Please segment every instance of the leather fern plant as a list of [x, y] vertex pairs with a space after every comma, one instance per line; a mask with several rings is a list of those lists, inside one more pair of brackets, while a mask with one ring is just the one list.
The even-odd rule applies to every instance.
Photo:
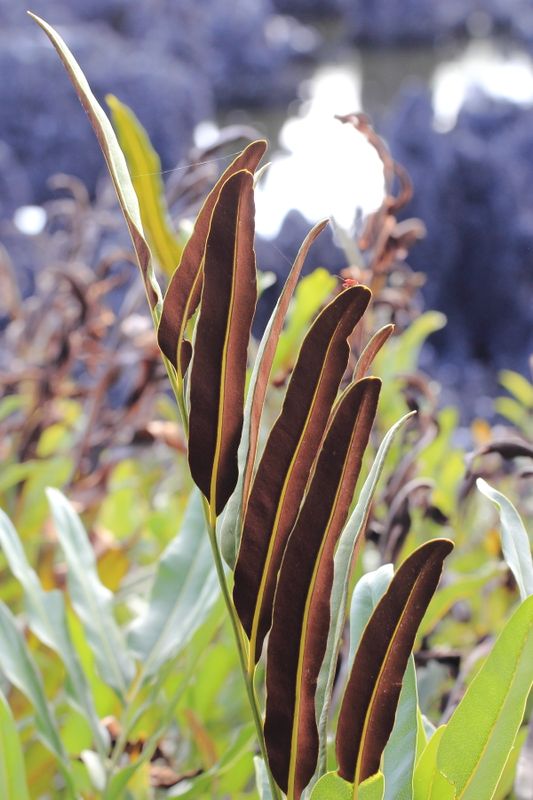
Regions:
[[[371, 465], [365, 457], [379, 400], [381, 380], [368, 375], [373, 358], [391, 334], [390, 326], [375, 334], [352, 373], [347, 375], [351, 337], [372, 301], [370, 289], [358, 284], [339, 291], [317, 315], [303, 339], [279, 414], [264, 438], [259, 432], [266, 426], [263, 413], [277, 346], [306, 255], [327, 222], [317, 224], [304, 241], [256, 351], [253, 366], [248, 364], [250, 334], [257, 298], [254, 240], [254, 174], [267, 147], [264, 141], [251, 142], [228, 167], [205, 200], [188, 241], [179, 253], [164, 293], [156, 276], [168, 274], [168, 264], [158, 264], [153, 230], [131, 180], [126, 159], [112, 127], [66, 45], [52, 28], [36, 18], [58, 51], [99, 140], [135, 248], [163, 358], [181, 415], [187, 439], [190, 473], [202, 495], [206, 529], [233, 632], [258, 744], [257, 768], [263, 798], [322, 798], [473, 798], [489, 800], [496, 775], [471, 778], [483, 756], [482, 749], [467, 751], [464, 769], [454, 762], [453, 717], [444, 733], [437, 732], [427, 745], [417, 704], [412, 651], [419, 624], [438, 585], [444, 560], [454, 546], [447, 538], [428, 541], [409, 555], [396, 571], [375, 576], [354, 593], [352, 609], [359, 627], [359, 641], [354, 640], [336, 731], [336, 768], [327, 774], [328, 725], [334, 716], [331, 701], [349, 602], [350, 576], [363, 539], [373, 495], [391, 440], [407, 416], [388, 433]], [[513, 624], [522, 646], [514, 649], [521, 668], [508, 676], [514, 688], [514, 715], [506, 730], [511, 748], [531, 680], [524, 658], [533, 662], [532, 601], [526, 601]], [[475, 679], [486, 687], [491, 682], [489, 661]], [[420, 763], [434, 779], [427, 785], [415, 771]], [[358, 598], [366, 585], [371, 600], [362, 608]], [[397, 733], [400, 722], [406, 725], [406, 737]], [[475, 698], [467, 693], [464, 702], [475, 706]], [[370, 470], [361, 486], [363, 465]], [[513, 631], [501, 634], [514, 642]]]

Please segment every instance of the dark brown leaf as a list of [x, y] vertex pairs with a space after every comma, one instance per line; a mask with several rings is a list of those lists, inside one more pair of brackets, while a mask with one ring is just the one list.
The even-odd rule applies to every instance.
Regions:
[[275, 309], [268, 331], [268, 338], [263, 352], [252, 399], [250, 418], [250, 431], [248, 455], [243, 486], [243, 506], [245, 507], [249, 492], [256, 452], [262, 411], [276, 349], [290, 303], [306, 258], [311, 245], [328, 224], [328, 220], [323, 220], [314, 226], [303, 241], [285, 284]]
[[436, 539], [422, 545], [410, 555], [397, 571], [387, 591], [375, 609], [365, 629], [353, 663], [341, 706], [337, 728], [336, 749], [340, 775], [346, 780], [357, 785], [378, 771], [382, 753], [392, 730], [403, 677], [419, 625], [439, 582], [444, 558], [453, 550], [453, 543], [446, 539]]
[[370, 292], [366, 287], [358, 286], [342, 291], [318, 316], [303, 342], [286, 394], [282, 410], [271, 431], [255, 476], [247, 505], [240, 548], [235, 571], [234, 602], [244, 628], [250, 640], [250, 661], [259, 659], [264, 638], [270, 626], [276, 580], [288, 536], [296, 518], [314, 460], [318, 451], [349, 355], [348, 337], [366, 309], [370, 300]]
[[346, 521], [376, 411], [381, 382], [375, 378], [367, 378], [350, 386], [339, 401], [325, 437], [308, 492], [288, 541], [280, 572], [275, 596], [272, 627], [269, 638], [267, 662], [267, 694], [265, 734], [270, 766], [277, 782], [290, 797], [298, 798], [312, 777], [317, 764], [319, 744], [315, 710], [315, 695], [318, 676], [326, 652], [330, 619], [330, 598], [333, 580], [333, 557], [338, 538]]
[[193, 478], [209, 502], [212, 514], [221, 512], [234, 488], [238, 477], [237, 453], [242, 427], [247, 350], [256, 299], [256, 281], [255, 256], [253, 248], [254, 222], [253, 174], [243, 170], [232, 175], [222, 187], [214, 208], [206, 245], [204, 269], [205, 277], [198, 320], [190, 380], [189, 464]]
[[178, 349], [179, 343], [183, 341], [187, 323], [196, 309], [200, 299], [203, 276], [202, 266], [212, 213], [223, 186], [232, 175], [244, 169], [253, 173], [266, 150], [266, 143], [263, 139], [249, 144], [224, 172], [206, 199], [197, 217], [192, 234], [186, 244], [179, 265], [171, 279], [164, 298], [162, 314], [158, 330], [158, 340], [161, 350], [177, 370], [179, 377], [184, 374], [188, 365], [188, 350]]

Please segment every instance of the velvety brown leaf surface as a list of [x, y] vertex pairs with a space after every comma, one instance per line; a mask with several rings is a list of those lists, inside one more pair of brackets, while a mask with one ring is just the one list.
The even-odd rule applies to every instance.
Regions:
[[309, 250], [315, 240], [328, 224], [326, 219], [316, 224], [307, 235], [302, 244], [286, 281], [275, 309], [270, 327], [268, 331], [268, 338], [263, 352], [252, 399], [248, 456], [244, 478], [243, 489], [243, 507], [245, 507], [248, 497], [257, 447], [261, 416], [268, 384], [277, 346], [285, 320], [286, 315]]
[[318, 757], [319, 742], [315, 711], [315, 694], [318, 676], [326, 650], [330, 620], [329, 603], [333, 580], [333, 559], [336, 543], [346, 521], [376, 411], [381, 384], [377, 378], [367, 378], [348, 387], [338, 404], [324, 440], [309, 489], [288, 542], [279, 575], [267, 654], [267, 694], [265, 736], [271, 769], [279, 785], [286, 791], [290, 783], [290, 795], [298, 799], [314, 773]]
[[444, 560], [453, 548], [453, 543], [446, 539], [436, 539], [426, 543], [413, 552], [398, 569], [387, 591], [377, 606], [366, 627], [356, 654], [341, 706], [337, 728], [336, 749], [340, 775], [346, 780], [358, 784], [378, 771], [381, 755], [392, 730], [403, 677], [419, 625], [438, 585]]
[[158, 340], [161, 350], [182, 376], [185, 372], [188, 364], [182, 358], [183, 350], [178, 360], [178, 344], [183, 339], [188, 321], [197, 308], [201, 293], [203, 276], [202, 266], [211, 217], [222, 188], [229, 177], [243, 169], [254, 172], [266, 150], [267, 144], [263, 139], [250, 143], [237, 158], [229, 165], [205, 200], [196, 220], [192, 234], [186, 244], [178, 267], [172, 277], [165, 295], [162, 314], [158, 331]]
[[253, 174], [248, 171], [239, 171], [230, 177], [222, 187], [214, 208], [205, 251], [204, 268], [205, 276], [190, 376], [189, 463], [193, 478], [218, 515], [224, 507], [235, 486], [238, 477], [237, 454], [242, 427], [248, 340], [257, 296], [255, 258], [253, 247], [254, 225]]
[[245, 631], [250, 639], [253, 658], [259, 659], [264, 638], [270, 626], [276, 579], [288, 536], [297, 516], [312, 465], [318, 451], [338, 388], [346, 367], [349, 353], [347, 339], [367, 308], [371, 295], [367, 287], [357, 286], [341, 292], [318, 316], [303, 342], [286, 394], [281, 412], [270, 433], [253, 482], [244, 520], [242, 539], [235, 571], [234, 602]]

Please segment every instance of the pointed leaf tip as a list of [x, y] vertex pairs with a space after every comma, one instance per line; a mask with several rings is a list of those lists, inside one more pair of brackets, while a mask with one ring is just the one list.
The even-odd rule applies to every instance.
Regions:
[[188, 364], [182, 360], [179, 345], [184, 339], [187, 324], [197, 307], [200, 300], [203, 278], [203, 266], [206, 247], [213, 211], [217, 203], [222, 188], [231, 176], [242, 170], [247, 170], [253, 173], [257, 167], [267, 148], [266, 140], [258, 140], [249, 144], [227, 168], [217, 182], [205, 200], [195, 222], [192, 234], [185, 245], [180, 262], [170, 281], [164, 298], [162, 314], [158, 330], [158, 343], [163, 353], [176, 369], [180, 378], [185, 374]]

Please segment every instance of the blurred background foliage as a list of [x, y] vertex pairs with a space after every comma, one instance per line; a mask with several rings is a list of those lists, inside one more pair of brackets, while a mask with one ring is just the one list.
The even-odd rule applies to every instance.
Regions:
[[[301, 240], [313, 221], [333, 213], [336, 220], [314, 245], [278, 348], [266, 422], [275, 417], [306, 326], [343, 280], [365, 282], [375, 291], [366, 337], [392, 321], [397, 329], [375, 360], [374, 371], [385, 381], [367, 466], [387, 430], [408, 409], [419, 413], [392, 446], [368, 524], [367, 545], [353, 578], [388, 561], [400, 562], [431, 535], [449, 535], [458, 544], [422, 627], [416, 655], [421, 709], [435, 725], [448, 717], [518, 598], [515, 581], [502, 559], [499, 521], [494, 508], [474, 487], [480, 476], [511, 498], [531, 531], [533, 404], [530, 359], [533, 343], [532, 102], [533, 5], [528, 2], [483, 2], [275, 0], [200, 3], [110, 0], [87, 3], [35, 0], [34, 4], [68, 39], [101, 100], [110, 91], [109, 108], [143, 203], [142, 213], [163, 276], [171, 273], [200, 202], [241, 141], [263, 132], [272, 141], [272, 164], [258, 186], [258, 265], [265, 272], [255, 326], [259, 335]], [[28, 669], [56, 719], [65, 751], [52, 755], [31, 694], [6, 668], [1, 681], [21, 740], [30, 798], [70, 797], [66, 773], [84, 798], [101, 797], [102, 777], [91, 754], [99, 731], [130, 783], [105, 797], [253, 797], [253, 740], [226, 618], [214, 593], [190, 638], [165, 652], [156, 675], [142, 675], [145, 654], [134, 634], [168, 580], [179, 581], [178, 562], [168, 556], [192, 527], [185, 514], [191, 495], [184, 441], [122, 222], [92, 133], [54, 54], [27, 21], [21, 5], [0, 0], [0, 68], [13, 78], [0, 84], [0, 455], [0, 504], [11, 520], [42, 589], [60, 590], [71, 644], [86, 673], [96, 721], [93, 730], [67, 682], [69, 658], [36, 630], [27, 594], [33, 578], [22, 579], [4, 535], [0, 565], [0, 598], [6, 606], [1, 637], [14, 637], [36, 665]], [[57, 516], [53, 520], [45, 494], [47, 485], [63, 490], [88, 531], [76, 540], [94, 554], [93, 582], [133, 668], [133, 695], [122, 697], [110, 685], [66, 574], [76, 570]], [[512, 777], [498, 797], [531, 798], [511, 793]], [[354, 363], [367, 340], [353, 341]], [[354, 114], [342, 124], [332, 114]], [[306, 204], [313, 193], [322, 203]]]

